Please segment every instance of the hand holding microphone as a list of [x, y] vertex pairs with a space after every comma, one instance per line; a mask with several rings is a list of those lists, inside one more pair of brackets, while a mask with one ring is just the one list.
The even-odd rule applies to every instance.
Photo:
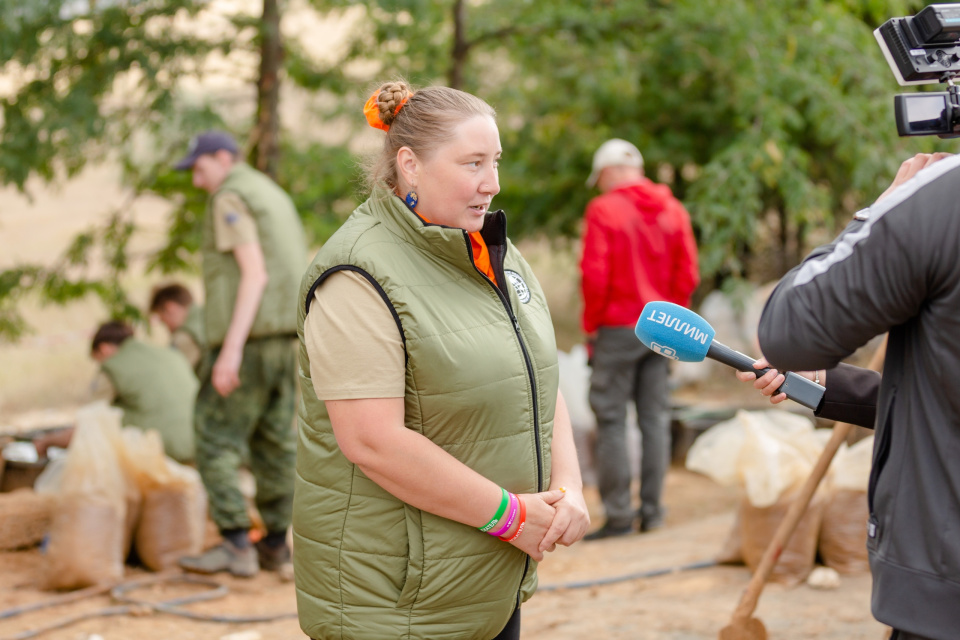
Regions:
[[[737, 379], [743, 382], [753, 382], [753, 386], [760, 391], [762, 395], [769, 397], [772, 404], [776, 405], [787, 399], [786, 394], [779, 391], [785, 380], [785, 375], [781, 373], [775, 368], [771, 368], [769, 362], [762, 356], [754, 364], [755, 372], [736, 372]], [[821, 370], [820, 372], [802, 371], [794, 372], [825, 387], [826, 381], [826, 371]], [[767, 372], [762, 374], [760, 369]]]
[[[646, 303], [634, 333], [648, 348], [670, 359], [688, 362], [698, 362], [707, 357], [733, 367], [739, 371], [753, 373], [759, 378], [769, 372], [769, 368], [758, 369], [754, 367], [755, 359], [734, 350], [714, 340], [715, 331], [710, 324], [697, 314], [681, 306], [663, 301]], [[777, 392], [815, 411], [823, 397], [823, 387], [794, 372], [787, 372]]]

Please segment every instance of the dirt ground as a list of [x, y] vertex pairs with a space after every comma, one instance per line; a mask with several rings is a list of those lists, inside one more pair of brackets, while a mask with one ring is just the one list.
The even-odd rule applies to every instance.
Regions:
[[[559, 589], [538, 594], [522, 608], [524, 640], [578, 640], [588, 637], [629, 640], [689, 640], [713, 638], [726, 623], [751, 575], [743, 566], [716, 566], [649, 578], [640, 578], [602, 585]], [[736, 490], [719, 487], [709, 479], [675, 467], [667, 478], [666, 503], [670, 509], [666, 527], [655, 532], [606, 541], [580, 543], [571, 548], [560, 548], [541, 563], [540, 585], [547, 588], [626, 576], [709, 560], [719, 551], [731, 528], [738, 497]], [[764, 592], [757, 613], [774, 639], [880, 640], [886, 636], [884, 627], [872, 619], [869, 608], [870, 576], [843, 576], [840, 589], [823, 591], [803, 585], [790, 589], [771, 584]], [[142, 638], [175, 638], [185, 640], [217, 640], [238, 632], [253, 631], [259, 634], [243, 640], [273, 640], [303, 638], [295, 618], [252, 624], [204, 622], [160, 613], [91, 618], [38, 637], [69, 640], [138, 640]], [[189, 606], [189, 611], [220, 616], [274, 615], [295, 612], [294, 585], [281, 582], [275, 574], [263, 574], [251, 580], [216, 577], [230, 592], [226, 597]], [[0, 554], [0, 611], [50, 599], [51, 595], [36, 588], [44, 559], [38, 549]], [[116, 605], [105, 595], [0, 620], [0, 639], [7, 640], [66, 618]], [[198, 592], [197, 587], [178, 586], [146, 588], [129, 594], [143, 600], [161, 600]], [[600, 523], [599, 501], [594, 490], [587, 491], [595, 526]], [[148, 576], [145, 572], [128, 568], [126, 579]]]

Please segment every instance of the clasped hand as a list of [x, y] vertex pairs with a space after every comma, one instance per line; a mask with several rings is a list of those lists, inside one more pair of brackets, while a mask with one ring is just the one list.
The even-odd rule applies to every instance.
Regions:
[[545, 552], [553, 551], [557, 544], [568, 546], [581, 539], [589, 527], [590, 521], [583, 495], [580, 491], [557, 489], [534, 494], [519, 494], [518, 499], [523, 500], [526, 510], [526, 520], [523, 532], [512, 544], [528, 554], [536, 561], [542, 561]]

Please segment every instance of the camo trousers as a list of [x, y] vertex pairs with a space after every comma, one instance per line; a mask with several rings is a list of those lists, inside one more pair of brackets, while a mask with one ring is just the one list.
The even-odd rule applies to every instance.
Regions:
[[296, 360], [291, 337], [270, 337], [249, 340], [244, 347], [242, 364], [239, 372], [240, 386], [227, 397], [220, 396], [211, 383], [212, 368], [221, 349], [215, 348], [206, 354], [201, 370], [201, 384], [195, 408], [196, 463], [209, 497], [210, 515], [220, 530], [249, 529], [251, 524], [238, 483], [238, 470], [249, 455], [250, 470], [256, 481], [256, 505], [268, 531], [284, 531], [290, 525], [296, 445], [293, 423], [296, 398]]

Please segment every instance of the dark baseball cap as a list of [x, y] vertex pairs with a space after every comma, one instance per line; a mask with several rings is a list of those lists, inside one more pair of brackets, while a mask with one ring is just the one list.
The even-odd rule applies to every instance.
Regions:
[[175, 170], [190, 170], [200, 156], [224, 150], [236, 155], [238, 151], [237, 143], [230, 134], [219, 130], [211, 130], [196, 135], [190, 142], [187, 155], [174, 165]]

